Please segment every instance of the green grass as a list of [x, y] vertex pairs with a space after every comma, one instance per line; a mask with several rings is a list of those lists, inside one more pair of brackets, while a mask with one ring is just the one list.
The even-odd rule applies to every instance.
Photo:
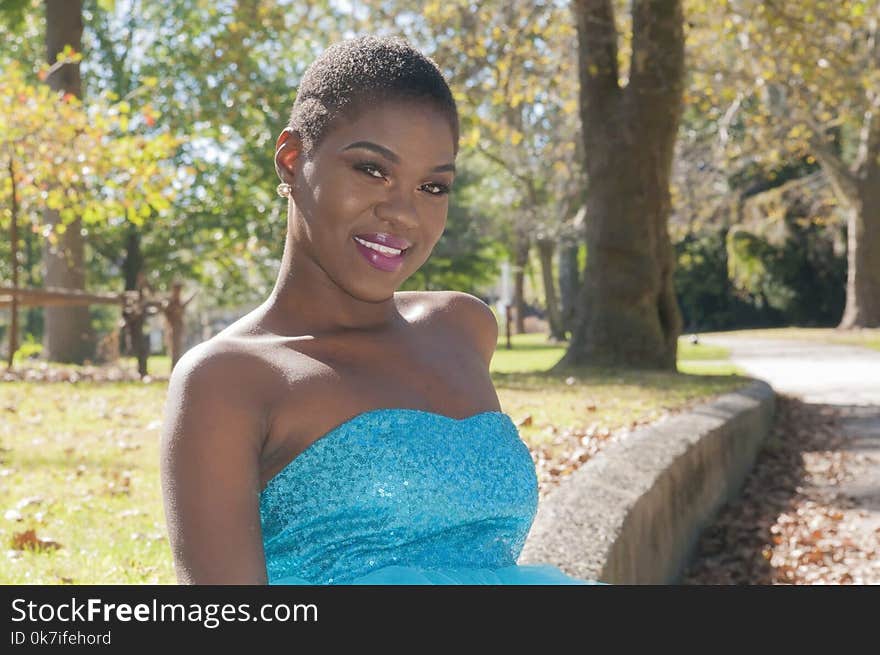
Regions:
[[[499, 337], [490, 368], [493, 373], [510, 372], [524, 372], [548, 370], [561, 359], [568, 344], [548, 343], [546, 335], [536, 333], [511, 335], [511, 350], [507, 349], [507, 339], [503, 336]], [[681, 372], [689, 373], [698, 371], [702, 374], [719, 374], [724, 375], [730, 372], [742, 372], [723, 362], [729, 358], [729, 350], [723, 347], [705, 344], [691, 344], [688, 338], [680, 337], [678, 345], [678, 367]]]
[[[167, 355], [151, 355], [148, 360], [147, 364], [148, 374], [152, 376], [157, 376], [166, 377], [170, 375], [171, 367], [171, 358]], [[133, 357], [119, 357], [119, 363], [133, 370], [137, 370], [137, 360]]]
[[[169, 377], [171, 369], [170, 356], [164, 355], [151, 355], [148, 359], [148, 375], [155, 377]], [[119, 357], [116, 365], [137, 372], [137, 359], [134, 357]], [[33, 368], [41, 364], [43, 360], [35, 360], [24, 358], [19, 358], [17, 353], [16, 358], [16, 367], [25, 368]], [[84, 366], [73, 364], [52, 362], [52, 369], [75, 370], [81, 370]]]
[[[165, 383], [113, 383], [41, 384], [16, 382], [0, 384], [0, 508], [4, 517], [0, 518], [0, 583], [20, 584], [89, 583], [169, 583], [170, 554], [165, 533], [158, 474], [158, 439]], [[34, 529], [38, 538], [55, 540], [61, 547], [54, 550], [12, 550], [12, 534]]]
[[834, 328], [815, 328], [785, 327], [787, 328], [755, 329], [703, 333], [699, 336], [720, 336], [738, 338], [751, 338], [797, 340], [836, 344], [856, 345], [880, 351], [880, 328], [865, 328], [850, 330], [838, 330]]
[[530, 424], [520, 428], [524, 440], [533, 445], [542, 442], [557, 429], [594, 427], [611, 430], [655, 420], [667, 412], [678, 410], [699, 400], [735, 389], [749, 382], [742, 371], [727, 361], [730, 352], [722, 347], [691, 343], [682, 336], [678, 348], [678, 372], [658, 371], [627, 371], [590, 367], [554, 374], [545, 372], [562, 358], [567, 344], [550, 344], [543, 333], [511, 335], [512, 350], [506, 349], [506, 338], [501, 335], [490, 367], [502, 407], [518, 422], [527, 416], [532, 416]]
[[[130, 584], [175, 582], [163, 511], [158, 470], [158, 441], [167, 382], [160, 380], [149, 383], [0, 383], [0, 538], [0, 584]], [[520, 425], [521, 437], [532, 446], [547, 445], [555, 431], [578, 427], [609, 431], [655, 420], [665, 414], [748, 383], [748, 379], [730, 374], [723, 349], [682, 344], [679, 370], [697, 374], [605, 370], [587, 367], [558, 376], [543, 371], [562, 356], [563, 346], [545, 344], [543, 335], [515, 335], [512, 352], [500, 347], [491, 367], [502, 408]], [[38, 538], [55, 540], [61, 548], [23, 551], [11, 548], [14, 535], [33, 529]], [[150, 372], [160, 376], [168, 358], [150, 359]]]

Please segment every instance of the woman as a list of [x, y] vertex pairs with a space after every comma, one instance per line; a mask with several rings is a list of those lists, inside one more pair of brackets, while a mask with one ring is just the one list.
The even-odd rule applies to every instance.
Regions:
[[182, 583], [217, 584], [582, 584], [551, 565], [515, 565], [538, 506], [534, 464], [510, 417], [502, 412], [488, 371], [499, 328], [484, 302], [460, 292], [396, 292], [397, 288], [427, 260], [444, 230], [458, 144], [458, 114], [450, 90], [434, 63], [401, 40], [366, 37], [333, 45], [305, 72], [287, 129], [277, 139], [275, 159], [280, 194], [288, 198], [287, 237], [277, 282], [267, 301], [208, 341], [185, 353], [170, 379], [162, 441], [162, 475], [166, 514], [178, 580]]

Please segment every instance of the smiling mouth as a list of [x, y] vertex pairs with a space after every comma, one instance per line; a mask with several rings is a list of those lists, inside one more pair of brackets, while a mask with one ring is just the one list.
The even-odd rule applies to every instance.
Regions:
[[402, 267], [408, 251], [411, 247], [404, 249], [400, 249], [373, 243], [357, 237], [352, 237], [356, 248], [370, 266], [380, 271], [387, 273], [396, 273]]
[[383, 245], [362, 239], [356, 236], [352, 237], [357, 243], [386, 257], [391, 258], [395, 258], [404, 255], [410, 248], [401, 249]]

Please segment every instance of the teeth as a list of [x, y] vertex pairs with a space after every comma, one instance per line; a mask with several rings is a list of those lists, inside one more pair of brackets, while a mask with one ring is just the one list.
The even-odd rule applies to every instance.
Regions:
[[382, 254], [389, 256], [397, 256], [401, 254], [403, 250], [385, 246], [367, 241], [366, 241], [355, 236], [354, 239], [359, 243]]

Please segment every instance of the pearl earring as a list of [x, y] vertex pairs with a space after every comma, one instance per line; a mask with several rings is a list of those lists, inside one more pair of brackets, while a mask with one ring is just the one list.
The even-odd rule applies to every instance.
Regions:
[[291, 191], [291, 187], [289, 184], [281, 182], [277, 187], [276, 190], [280, 197], [289, 197]]

